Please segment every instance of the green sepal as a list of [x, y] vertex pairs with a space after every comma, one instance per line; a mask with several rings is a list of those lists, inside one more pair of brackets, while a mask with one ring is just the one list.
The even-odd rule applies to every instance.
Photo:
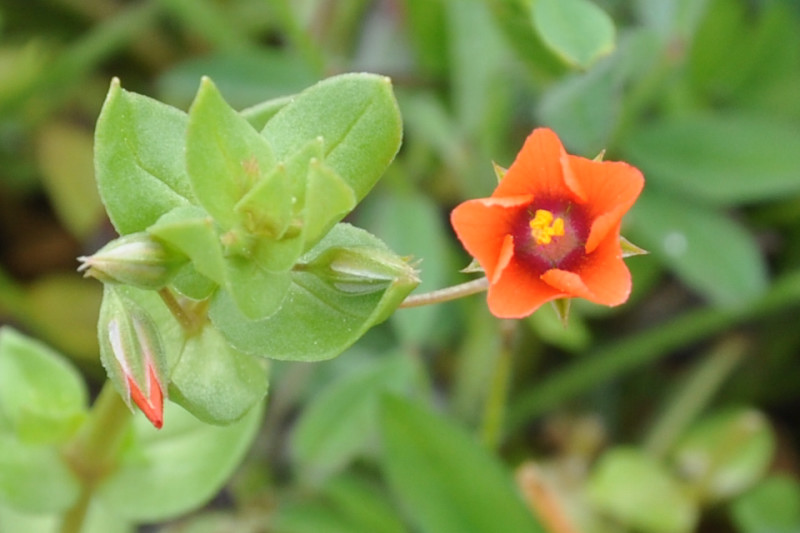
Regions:
[[337, 225], [311, 250], [299, 259], [299, 267], [291, 272], [292, 282], [282, 306], [274, 315], [264, 320], [248, 320], [227, 292], [217, 293], [210, 307], [209, 315], [213, 323], [233, 346], [246, 353], [275, 359], [309, 361], [328, 359], [338, 355], [362, 336], [368, 329], [386, 319], [418, 284], [416, 277], [400, 276], [390, 282], [385, 289], [373, 291], [343, 291], [327, 279], [320, 277], [309, 268], [323, 253], [332, 248], [358, 248], [367, 255], [372, 250], [378, 255], [393, 253], [382, 241], [365, 231], [347, 224], [342, 223]]
[[200, 419], [208, 423], [219, 425], [226, 425], [241, 419], [250, 409], [264, 398], [268, 389], [268, 370], [267, 361], [239, 352], [228, 344], [216, 328], [209, 324], [198, 334], [188, 338], [182, 351], [180, 362], [171, 373], [170, 397]]
[[181, 155], [184, 151], [187, 116], [181, 111], [150, 98], [123, 90], [118, 79], [114, 78], [97, 122], [95, 133], [95, 172], [99, 191], [107, 212], [114, 226], [121, 235], [144, 230], [170, 209], [196, 202]]
[[228, 105], [210, 79], [204, 77], [189, 113], [189, 119], [186, 134], [186, 166], [193, 189], [200, 203], [221, 227], [228, 229], [240, 224], [240, 215], [233, 209], [239, 200], [258, 182], [271, 172], [276, 161], [268, 141], [263, 137], [239, 114]]
[[492, 161], [493, 169], [498, 182], [499, 183], [505, 176], [508, 170], [508, 169], [505, 168], [496, 163], [497, 162]]
[[623, 258], [640, 255], [645, 255], [649, 254], [649, 252], [633, 243], [626, 238], [620, 235], [620, 244]]
[[217, 228], [214, 222], [207, 212], [197, 206], [188, 206], [174, 209], [160, 218], [156, 223], [147, 228], [148, 232], [173, 246], [188, 256], [198, 273], [221, 285], [225, 282], [223, 253]]
[[284, 165], [277, 165], [251, 188], [239, 201], [234, 208], [244, 227], [250, 233], [262, 238], [281, 239], [291, 224], [294, 212], [293, 207], [297, 200], [292, 191], [292, 185]]
[[555, 300], [551, 301], [552, 306], [559, 320], [564, 328], [568, 327], [569, 320], [569, 316], [571, 304], [571, 298], [560, 298]]
[[307, 250], [315, 244], [338, 222], [356, 206], [357, 201], [352, 188], [330, 167], [318, 159], [312, 159], [309, 164], [309, 168], [303, 215], [303, 237]]

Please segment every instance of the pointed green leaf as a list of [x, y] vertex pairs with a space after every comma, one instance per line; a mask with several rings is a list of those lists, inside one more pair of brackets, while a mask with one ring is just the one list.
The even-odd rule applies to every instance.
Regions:
[[238, 420], [266, 396], [268, 385], [268, 375], [266, 361], [237, 351], [228, 344], [214, 326], [208, 325], [199, 333], [187, 339], [181, 354], [179, 364], [172, 370], [170, 390], [171, 399], [205, 422], [220, 425], [229, 424]]
[[271, 172], [276, 162], [270, 145], [246, 120], [228, 105], [209, 78], [204, 78], [190, 110], [186, 136], [186, 165], [193, 189], [200, 203], [220, 226], [226, 229], [233, 227], [240, 221], [234, 210], [234, 206], [258, 181]]
[[247, 231], [260, 237], [271, 239], [278, 239], [284, 236], [292, 221], [294, 213], [294, 209], [297, 199], [293, 193], [293, 185], [284, 165], [277, 165], [249, 190], [235, 206], [235, 210]]
[[0, 417], [8, 421], [19, 438], [31, 442], [56, 442], [64, 440], [77, 428], [86, 413], [88, 400], [86, 387], [79, 373], [64, 358], [42, 343], [26, 337], [7, 326], [0, 329]]
[[409, 516], [420, 531], [432, 533], [497, 533], [528, 533], [545, 531], [522, 500], [509, 471], [491, 454], [463, 430], [445, 419], [420, 406], [398, 397], [384, 396], [380, 409], [383, 449], [382, 466], [392, 490], [408, 512]]
[[135, 420], [132, 443], [124, 451], [117, 470], [96, 487], [98, 499], [121, 516], [134, 522], [157, 522], [178, 516], [199, 507], [211, 499], [229, 479], [249, 448], [260, 425], [263, 410], [259, 404], [237, 422], [225, 427], [206, 424], [174, 404], [170, 403], [165, 406], [165, 419], [169, 422], [160, 430], [155, 430], [143, 417]]
[[216, 225], [209, 215], [201, 208], [197, 206], [178, 207], [159, 218], [157, 222], [147, 228], [148, 232], [164, 241], [182, 252], [189, 257], [198, 273], [203, 275], [219, 284], [224, 284], [224, 264], [223, 253]]
[[399, 148], [402, 135], [402, 123], [390, 80], [384, 77], [370, 74], [346, 74], [324, 80], [301, 93], [267, 123], [262, 133], [269, 141], [279, 158], [285, 158], [318, 137], [324, 138], [324, 160], [352, 189], [357, 199], [363, 198], [376, 182], [393, 159]]
[[587, 68], [600, 57], [608, 54], [614, 49], [615, 31], [613, 21], [602, 9], [589, 0], [536, 0], [533, 4], [533, 19], [535, 28], [547, 46], [568, 63], [581, 68]]
[[166, 212], [176, 207], [194, 203], [194, 196], [184, 165], [183, 156], [187, 117], [181, 111], [146, 97], [120, 89], [119, 80], [114, 79], [97, 123], [95, 135], [95, 168], [98, 187], [110, 219], [119, 233], [125, 234], [144, 230]]
[[[209, 311], [212, 321], [229, 341], [241, 351], [264, 357], [279, 359], [310, 361], [326, 359], [336, 356], [357, 340], [371, 327], [384, 320], [416, 285], [418, 281], [409, 266], [406, 272], [377, 290], [351, 292], [342, 290], [328, 279], [319, 276], [307, 268], [297, 268], [292, 273], [292, 284], [280, 309], [268, 319], [257, 321], [248, 320], [241, 312], [232, 298], [225, 291], [216, 295]], [[310, 251], [299, 259], [301, 264], [310, 264], [330, 248], [343, 247], [362, 248], [368, 254], [371, 248], [379, 255], [388, 254], [396, 260], [401, 261], [378, 239], [366, 232], [347, 224], [339, 224]]]
[[355, 207], [357, 202], [352, 188], [333, 170], [327, 165], [318, 160], [312, 160], [309, 167], [303, 212], [303, 235], [306, 245], [315, 244], [338, 222]]

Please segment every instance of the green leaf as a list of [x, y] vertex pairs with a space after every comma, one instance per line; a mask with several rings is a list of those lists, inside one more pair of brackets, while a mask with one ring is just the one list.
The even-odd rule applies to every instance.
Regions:
[[240, 223], [233, 207], [257, 182], [272, 171], [276, 161], [269, 143], [240, 115], [228, 105], [210, 79], [204, 77], [189, 113], [189, 119], [186, 135], [186, 165], [193, 189], [200, 203], [220, 226], [228, 230]]
[[0, 331], [0, 418], [4, 418], [10, 422], [15, 433], [21, 440], [29, 443], [56, 442], [65, 440], [80, 424], [86, 413], [88, 400], [86, 387], [80, 374], [64, 358], [42, 343], [26, 337], [9, 327], [3, 327]]
[[185, 254], [192, 262], [197, 272], [219, 284], [224, 284], [225, 280], [223, 252], [217, 227], [208, 213], [198, 206], [186, 206], [173, 209], [161, 217], [152, 225], [147, 228], [148, 233], [154, 235]]
[[588, 0], [534, 0], [532, 12], [534, 26], [546, 45], [570, 65], [586, 69], [599, 58], [610, 53], [614, 48], [615, 32], [613, 21], [604, 11]]
[[169, 422], [160, 430], [155, 430], [142, 416], [135, 419], [133, 443], [123, 451], [118, 469], [97, 487], [97, 497], [120, 516], [135, 522], [158, 522], [183, 514], [204, 504], [220, 490], [240, 462], [251, 445], [261, 421], [263, 409], [257, 406], [240, 420], [226, 427], [213, 426], [202, 422], [176, 405], [169, 402], [165, 407], [165, 419]]
[[677, 481], [655, 460], [636, 449], [618, 447], [605, 452], [595, 466], [588, 482], [588, 496], [597, 509], [630, 527], [644, 533], [687, 533], [692, 531], [698, 516], [698, 510], [695, 505], [682, 491]]
[[714, 502], [729, 498], [754, 485], [766, 472], [772, 460], [775, 449], [775, 441], [766, 418], [760, 413], [752, 409], [740, 409], [730, 412], [720, 413], [699, 422], [691, 428], [674, 450], [674, 460], [684, 479], [704, 501]]
[[220, 51], [187, 60], [177, 64], [158, 79], [159, 92], [165, 102], [182, 108], [187, 107], [191, 102], [200, 79], [204, 76], [209, 76], [226, 96], [233, 107], [240, 109], [247, 106], [253, 106], [265, 101], [293, 94], [314, 83], [317, 79], [307, 64], [283, 50], [277, 51], [273, 48], [259, 47], [232, 52]]
[[170, 392], [171, 398], [201, 420], [213, 424], [225, 425], [237, 421], [265, 397], [268, 387], [267, 361], [239, 352], [230, 346], [213, 326], [208, 325], [198, 334], [188, 338], [182, 351], [179, 363], [172, 371]]
[[640, 196], [630, 215], [631, 233], [636, 235], [635, 240], [676, 273], [685, 283], [717, 305], [724, 306], [741, 306], [759, 296], [767, 287], [767, 272], [763, 257], [752, 235], [744, 228], [717, 209], [670, 196], [651, 187]]
[[385, 493], [377, 486], [368, 480], [353, 474], [344, 474], [328, 481], [324, 488], [324, 494], [338, 510], [340, 514], [348, 518], [360, 530], [372, 533], [403, 533], [407, 531], [398, 514], [391, 506]]
[[[392, 280], [385, 280], [376, 289], [351, 291], [315, 274], [309, 265], [319, 258], [330, 248], [351, 247], [369, 255], [372, 249], [383, 265], [384, 255], [396, 262], [402, 261], [378, 239], [366, 232], [347, 224], [339, 224], [310, 251], [299, 259], [301, 266], [292, 271], [292, 283], [281, 309], [266, 320], [250, 321], [240, 312], [232, 298], [225, 292], [219, 292], [212, 302], [209, 312], [212, 321], [232, 345], [243, 352], [264, 357], [289, 360], [314, 361], [335, 357], [361, 337], [369, 328], [386, 319], [418, 282], [410, 268]], [[371, 285], [373, 278], [366, 278]]]
[[181, 111], [140, 95], [121, 89], [118, 79], [114, 79], [97, 123], [95, 134], [95, 171], [100, 194], [112, 222], [120, 234], [143, 231], [165, 213], [176, 207], [194, 203], [194, 195], [185, 169], [183, 157], [187, 117]]
[[382, 399], [380, 413], [383, 447], [382, 467], [391, 488], [420, 531], [435, 533], [494, 533], [500, 531], [507, 533], [544, 531], [522, 500], [509, 471], [471, 437], [446, 419], [402, 398], [385, 395]]
[[359, 454], [373, 445], [377, 434], [378, 414], [378, 399], [381, 393], [388, 391], [400, 392], [409, 388], [416, 369], [410, 357], [402, 352], [372, 361], [367, 365], [347, 374], [318, 393], [303, 412], [293, 432], [291, 443], [292, 456], [301, 475], [314, 480], [326, 477], [342, 469]]
[[800, 160], [793, 155], [800, 152], [800, 138], [797, 134], [797, 125], [777, 119], [728, 113], [730, 114], [694, 114], [661, 120], [642, 127], [629, 137], [624, 148], [626, 157], [641, 169], [652, 183], [704, 200], [722, 204], [730, 204], [777, 199], [800, 192]]
[[345, 74], [324, 80], [301, 93], [267, 123], [262, 134], [270, 143], [279, 159], [284, 159], [320, 136], [324, 139], [325, 163], [349, 185], [358, 200], [362, 199], [380, 177], [398, 151], [402, 135], [402, 123], [390, 80], [385, 77], [369, 74]]
[[269, 272], [248, 258], [236, 256], [226, 258], [226, 289], [217, 293], [215, 298], [223, 298], [230, 296], [243, 316], [250, 321], [266, 319], [275, 313], [280, 308], [286, 297], [292, 281], [289, 271], [277, 272]]
[[55, 447], [22, 441], [11, 435], [0, 434], [0, 501], [17, 511], [32, 513], [52, 513], [66, 510], [76, 501], [80, 494], [81, 488], [80, 483], [75, 475], [64, 462], [60, 453]]
[[731, 515], [738, 531], [742, 533], [794, 533], [800, 530], [800, 484], [797, 480], [786, 475], [777, 474], [765, 479], [751, 490], [731, 503]]

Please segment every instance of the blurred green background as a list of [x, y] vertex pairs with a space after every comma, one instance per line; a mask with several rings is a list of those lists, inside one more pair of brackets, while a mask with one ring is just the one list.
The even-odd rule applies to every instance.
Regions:
[[[386, 176], [351, 217], [402, 254], [420, 258], [424, 291], [468, 280], [457, 271], [469, 262], [448, 225], [448, 211], [461, 200], [490, 195], [495, 183], [492, 161], [507, 167], [532, 127], [553, 127], [571, 153], [629, 161], [645, 173], [646, 190], [623, 227], [623, 234], [652, 254], [629, 259], [635, 290], [629, 303], [611, 310], [575, 301], [567, 329], [547, 306], [523, 322], [493, 320], [481, 296], [430, 308], [400, 311], [337, 360], [318, 364], [275, 364], [264, 428], [241, 471], [204, 513], [158, 527], [158, 531], [491, 531], [469, 521], [460, 530], [435, 510], [469, 502], [463, 485], [485, 481], [471, 460], [451, 472], [430, 458], [441, 452], [457, 457], [477, 440], [489, 464], [516, 471], [525, 495], [534, 483], [555, 495], [579, 532], [800, 532], [800, 327], [800, 1], [782, 0], [1, 0], [0, 5], [0, 320], [43, 340], [73, 359], [96, 389], [104, 378], [97, 356], [96, 323], [102, 286], [77, 274], [75, 257], [92, 252], [114, 237], [94, 187], [92, 131], [111, 78], [117, 75], [124, 87], [186, 110], [203, 74], [211, 77], [234, 108], [294, 93], [331, 74], [366, 70], [391, 76], [405, 122], [404, 146]], [[379, 400], [386, 390], [414, 397], [421, 413]], [[443, 435], [425, 416], [459, 428]], [[501, 517], [505, 511], [488, 504], [473, 511]], [[430, 508], [417, 499], [430, 486]]]

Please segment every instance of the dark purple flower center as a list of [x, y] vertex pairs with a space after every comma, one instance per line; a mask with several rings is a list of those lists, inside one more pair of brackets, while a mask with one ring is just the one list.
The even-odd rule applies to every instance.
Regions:
[[541, 274], [550, 269], [555, 268], [566, 270], [574, 270], [585, 257], [585, 245], [589, 232], [589, 225], [584, 209], [579, 205], [571, 202], [558, 200], [541, 200], [533, 203], [521, 213], [514, 225], [513, 234], [515, 256], [537, 273]]

